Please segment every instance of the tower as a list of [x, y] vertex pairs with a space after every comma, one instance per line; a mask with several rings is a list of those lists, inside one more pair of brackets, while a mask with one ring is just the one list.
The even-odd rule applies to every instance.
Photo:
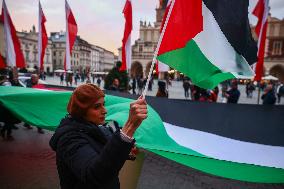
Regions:
[[159, 23], [159, 25], [162, 21], [164, 14], [167, 4], [168, 0], [159, 0], [159, 6], [160, 7], [156, 8], [156, 23]]

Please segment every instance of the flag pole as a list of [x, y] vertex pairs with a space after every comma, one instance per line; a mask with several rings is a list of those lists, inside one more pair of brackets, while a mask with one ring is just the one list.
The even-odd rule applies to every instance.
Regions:
[[175, 3], [175, 0], [172, 0], [171, 5], [169, 11], [169, 13], [167, 15], [166, 20], [164, 25], [160, 36], [158, 42], [157, 46], [154, 53], [154, 57], [153, 57], [149, 73], [148, 72], [147, 81], [145, 87], [142, 94], [143, 98], [145, 98], [147, 91], [150, 80], [153, 70], [154, 66], [156, 62], [158, 52], [160, 48], [161, 43], [164, 36], [165, 31], [171, 14]]

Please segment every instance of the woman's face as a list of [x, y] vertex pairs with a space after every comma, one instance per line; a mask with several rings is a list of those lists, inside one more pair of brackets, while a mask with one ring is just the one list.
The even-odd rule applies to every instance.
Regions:
[[93, 123], [97, 125], [100, 125], [105, 123], [105, 116], [107, 112], [104, 106], [104, 97], [101, 97], [98, 101], [93, 104], [87, 111], [85, 117], [86, 120]]

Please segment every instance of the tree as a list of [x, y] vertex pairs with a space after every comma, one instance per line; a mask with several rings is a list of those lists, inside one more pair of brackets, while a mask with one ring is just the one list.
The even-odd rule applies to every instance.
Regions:
[[120, 91], [123, 91], [127, 92], [128, 90], [128, 86], [129, 80], [128, 75], [126, 71], [119, 71], [119, 69], [121, 66], [122, 62], [120, 61], [118, 61], [106, 77], [105, 80], [104, 88], [108, 90], [112, 84], [113, 80], [117, 78], [118, 79], [120, 83], [119, 88]]

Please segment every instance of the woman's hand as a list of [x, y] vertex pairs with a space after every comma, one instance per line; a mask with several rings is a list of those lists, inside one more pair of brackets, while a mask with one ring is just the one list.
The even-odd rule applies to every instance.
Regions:
[[125, 125], [122, 130], [123, 133], [130, 137], [133, 137], [134, 133], [136, 130], [141, 124], [143, 120], [147, 118], [147, 112], [148, 114], [147, 108], [147, 104], [145, 98], [142, 97], [142, 96], [137, 99], [137, 100], [130, 104], [129, 116], [127, 121]]

